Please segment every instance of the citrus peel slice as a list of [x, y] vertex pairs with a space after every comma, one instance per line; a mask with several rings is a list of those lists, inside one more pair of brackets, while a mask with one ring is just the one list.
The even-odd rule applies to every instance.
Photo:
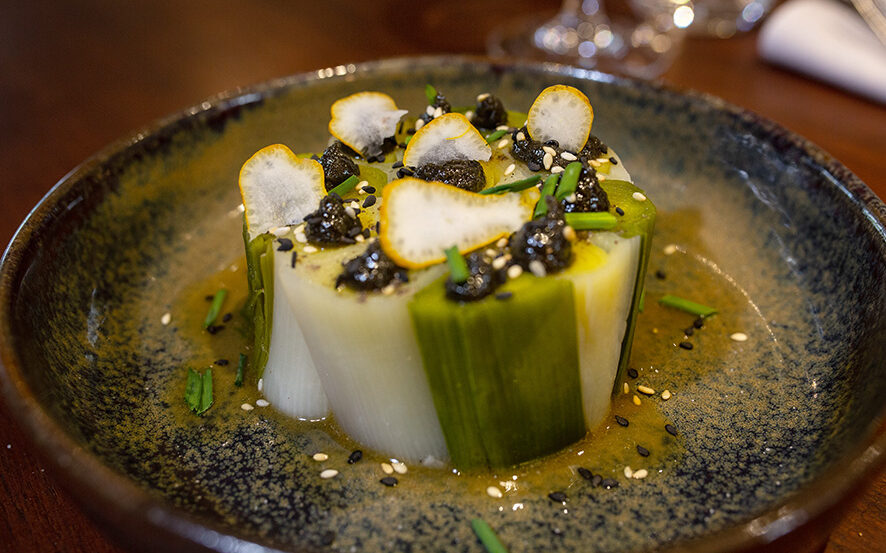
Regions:
[[481, 195], [438, 182], [429, 182], [407, 176], [389, 183], [383, 191], [380, 213], [380, 244], [385, 253], [400, 266], [413, 269], [429, 266], [445, 260], [445, 250], [455, 244], [463, 254], [508, 235], [530, 219], [531, 207], [521, 199], [521, 194]]
[[300, 158], [284, 145], [274, 144], [261, 149], [248, 159], [241, 168], [239, 175], [239, 186], [243, 202], [247, 228], [252, 238], [271, 229], [300, 222], [304, 216], [316, 209], [320, 199], [325, 195], [323, 167], [316, 160]]
[[394, 100], [385, 93], [367, 91], [356, 93], [338, 100], [331, 105], [331, 119], [328, 127], [330, 134], [354, 150], [369, 158], [380, 154], [385, 139], [395, 135], [399, 121], [408, 111], [398, 109]]
[[576, 88], [564, 85], [554, 85], [543, 90], [535, 100], [529, 110], [527, 120], [527, 130], [533, 139], [544, 143], [550, 140], [556, 140], [563, 149], [578, 153], [584, 146], [588, 139], [593, 121], [593, 109], [587, 97]]
[[443, 163], [453, 160], [465, 160], [488, 161], [492, 152], [491, 148], [485, 139], [470, 122], [465, 116], [459, 113], [447, 113], [435, 118], [421, 128], [410, 140], [404, 153], [403, 160], [404, 165], [411, 167], [418, 167], [427, 163]]

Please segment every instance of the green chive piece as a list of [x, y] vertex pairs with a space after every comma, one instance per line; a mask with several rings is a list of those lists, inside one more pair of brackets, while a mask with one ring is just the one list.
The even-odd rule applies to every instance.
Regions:
[[565, 169], [558, 188], [556, 196], [558, 200], [562, 200], [575, 192], [582, 167], [581, 162], [576, 161], [568, 164]]
[[206, 329], [213, 325], [219, 314], [222, 306], [227, 295], [227, 289], [220, 289], [215, 294], [206, 317], [203, 324], [203, 329]]
[[445, 250], [445, 253], [450, 270], [452, 280], [456, 283], [461, 283], [466, 281], [470, 275], [468, 267], [464, 257], [460, 254], [457, 246], [453, 244], [453, 246]]
[[492, 528], [483, 519], [476, 518], [471, 520], [471, 527], [481, 542], [488, 553], [508, 553], [508, 551], [500, 541]]
[[547, 204], [545, 200], [546, 196], [553, 196], [559, 180], [559, 175], [555, 174], [548, 177], [543, 184], [541, 191], [541, 197], [536, 206], [533, 214], [533, 218], [537, 218], [546, 215], [547, 211]]
[[529, 188], [537, 184], [541, 177], [540, 175], [535, 175], [524, 179], [508, 183], [500, 184], [478, 192], [483, 195], [500, 194], [507, 192], [518, 192]]
[[659, 299], [659, 303], [665, 306], [682, 310], [700, 317], [706, 317], [717, 313], [718, 311], [714, 308], [710, 307], [682, 298], [668, 294]]
[[203, 375], [189, 367], [185, 395], [185, 400], [190, 410], [199, 415], [209, 409], [213, 402], [213, 393], [212, 374], [211, 369], [207, 369]]
[[244, 373], [247, 358], [247, 354], [239, 353], [239, 360], [235, 379], [234, 383], [236, 387], [241, 387], [243, 383]]
[[430, 84], [426, 84], [425, 91], [426, 97], [429, 105], [433, 105], [437, 95], [437, 91], [434, 86]]
[[608, 212], [595, 212], [591, 213], [568, 213], [564, 214], [564, 218], [567, 224], [577, 230], [608, 230], [614, 228], [617, 224], [617, 220], [615, 216]]
[[404, 145], [408, 145], [414, 135], [410, 134], [411, 135], [407, 135], [404, 140]]
[[359, 181], [359, 179], [356, 175], [352, 175], [344, 181], [329, 191], [330, 194], [334, 193], [341, 197], [351, 191], [356, 185]]
[[508, 131], [503, 129], [502, 130], [498, 130], [489, 134], [486, 138], [487, 143], [491, 144], [499, 139], [505, 135]]

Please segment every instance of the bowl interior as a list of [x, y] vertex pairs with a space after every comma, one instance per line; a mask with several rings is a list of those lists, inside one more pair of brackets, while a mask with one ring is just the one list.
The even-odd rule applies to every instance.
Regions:
[[[646, 549], [666, 541], [695, 538], [751, 519], [801, 490], [871, 433], [871, 422], [882, 416], [886, 379], [886, 251], [881, 222], [847, 188], [860, 184], [837, 164], [776, 127], [716, 101], [555, 68], [490, 66], [482, 63], [399, 60], [286, 80], [243, 96], [219, 100], [112, 149], [76, 170], [36, 211], [11, 248], [4, 278], [10, 359], [49, 416], [87, 452], [155, 498], [219, 529], [282, 548], [329, 545], [333, 548], [399, 551], [440, 549], [473, 550], [469, 519], [482, 515], [514, 550], [579, 550], [593, 542], [598, 552]], [[722, 309], [697, 336], [692, 352], [675, 347], [683, 328], [656, 328], [640, 320], [644, 344], [632, 361], [655, 389], [672, 389], [675, 397], [656, 406], [662, 418], [678, 427], [677, 453], [650, 466], [653, 477], [606, 491], [570, 485], [568, 509], [551, 503], [545, 490], [522, 490], [499, 501], [473, 493], [469, 479], [418, 469], [395, 490], [379, 486], [377, 464], [354, 465], [348, 478], [322, 481], [309, 454], [320, 450], [343, 460], [353, 445], [331, 432], [287, 421], [267, 409], [246, 413], [237, 406], [260, 397], [254, 387], [219, 386], [215, 407], [199, 418], [184, 411], [184, 366], [203, 367], [231, 353], [229, 346], [183, 332], [205, 315], [183, 307], [213, 287], [216, 276], [243, 262], [237, 176], [241, 163], [262, 146], [280, 142], [298, 151], [319, 151], [326, 145], [329, 107], [335, 99], [360, 90], [383, 90], [413, 113], [423, 109], [425, 83], [433, 83], [457, 104], [470, 103], [478, 92], [493, 91], [511, 108], [525, 110], [543, 86], [561, 82], [582, 88], [595, 106], [594, 132], [619, 153], [635, 179], [660, 209], [650, 271], [663, 270], [667, 279], [649, 278], [648, 298], [667, 293], [693, 297]], [[217, 378], [232, 378], [236, 360], [214, 369]], [[733, 342], [727, 337], [738, 330], [749, 335], [748, 342]], [[676, 244], [676, 253], [665, 255], [666, 244]], [[231, 323], [231, 337], [244, 330]]]

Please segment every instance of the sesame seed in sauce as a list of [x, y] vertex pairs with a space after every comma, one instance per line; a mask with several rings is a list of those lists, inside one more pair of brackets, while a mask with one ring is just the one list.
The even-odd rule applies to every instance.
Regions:
[[635, 394], [632, 399], [633, 403], [638, 406], [641, 405], [641, 399]]
[[639, 385], [637, 388], [638, 391], [646, 395], [650, 395], [650, 396], [655, 394], [655, 390], [653, 388], [643, 385]]
[[599, 161], [595, 160], [590, 160], [588, 163], [593, 167], [598, 168], [596, 167], [600, 167], [601, 163]]
[[514, 163], [510, 163], [512, 164], [508, 165], [504, 172], [504, 176], [507, 176], [513, 173], [516, 168], [516, 166]]
[[347, 460], [348, 464], [354, 464], [358, 462], [362, 459], [363, 455], [362, 450], [354, 450], [349, 456]]
[[623, 393], [625, 394], [629, 394], [630, 392], [630, 387], [627, 382], [624, 382], [623, 385]]
[[600, 484], [601, 485], [607, 489], [611, 489], [616, 488], [620, 485], [619, 484], [616, 480], [612, 479], [603, 479]]
[[632, 477], [635, 479], [642, 479], [647, 477], [649, 472], [645, 469], [639, 469], [639, 470], [633, 473]]
[[546, 270], [544, 265], [540, 260], [534, 259], [529, 264], [529, 269], [532, 274], [537, 277], [542, 278], [546, 276]]
[[309, 245], [304, 247], [303, 251], [305, 252], [303, 253], [314, 253], [318, 251], [318, 249], [311, 245]]
[[222, 318], [222, 322], [224, 323], [227, 323], [231, 321], [233, 318], [233, 314], [229, 312], [230, 313], [226, 313]]
[[568, 225], [564, 227], [563, 232], [564, 238], [565, 238], [570, 241], [573, 241], [577, 238], [575, 230], [572, 227]]
[[381, 468], [384, 473], [389, 475], [394, 473], [394, 470], [391, 464], [382, 462], [384, 463], [381, 463]]
[[537, 163], [533, 161], [531, 161], [527, 163], [527, 168], [531, 171], [536, 172], [540, 170], [541, 166]]
[[543, 151], [552, 156], [552, 157], [557, 155], [557, 153], [555, 149], [550, 147], [551, 146], [543, 146]]
[[507, 291], [505, 292], [501, 292], [496, 294], [495, 297], [496, 300], [504, 301], [509, 299], [513, 297], [513, 292]]
[[618, 162], [615, 157], [610, 157], [608, 158], [611, 164], [616, 165], [618, 164]]
[[320, 462], [328, 460], [329, 455], [321, 452], [317, 452], [319, 453], [315, 453], [312, 457], [313, 460], [316, 461]]
[[663, 253], [666, 255], [671, 255], [677, 252], [677, 246], [674, 244], [667, 244], [663, 249]]
[[257, 383], [257, 389], [260, 393], [262, 391], [263, 387], [263, 378], [260, 378]]
[[573, 154], [567, 151], [560, 154], [561, 158], [567, 161], [576, 161], [577, 157]]
[[639, 192], [635, 192], [631, 195], [634, 200], [642, 202], [642, 201], [646, 201], [646, 199], [647, 199], [645, 195]]
[[393, 169], [397, 169], [403, 167], [403, 163], [402, 160], [399, 160], [395, 162], [391, 165], [392, 170]]
[[563, 172], [564, 170], [564, 168], [560, 166], [555, 166], [550, 169], [550, 170], [552, 174], [558, 174]]
[[270, 404], [267, 400], [263, 399], [259, 399], [254, 403], [259, 407], [266, 407], [270, 405]]
[[625, 215], [624, 214], [624, 210], [620, 207], [616, 206], [615, 209], [616, 212], [621, 216]]
[[476, 113], [472, 110], [469, 110], [465, 112], [464, 115], [469, 121], [473, 121], [475, 114]]
[[498, 125], [495, 130], [500, 131], [510, 131], [511, 129], [512, 128], [507, 125]]
[[627, 372], [628, 376], [633, 379], [636, 379], [638, 376], [638, 371], [634, 368], [629, 368]]
[[476, 100], [477, 102], [481, 102], [486, 99], [492, 94], [488, 93], [481, 93], [476, 98]]
[[516, 139], [517, 141], [521, 141], [525, 140], [525, 134], [522, 132], [520, 132], [516, 134]]
[[543, 158], [543, 166], [546, 170], [550, 170], [551, 167], [553, 163], [553, 157], [550, 153], [546, 153]]
[[420, 119], [418, 119], [415, 124], [415, 131], [417, 131], [421, 129], [424, 125], [425, 124], [424, 120]]
[[493, 498], [500, 498], [504, 497], [502, 492], [498, 487], [494, 486], [489, 486], [486, 490], [487, 495], [488, 495]]
[[353, 207], [349, 206], [345, 208], [345, 212], [347, 216], [353, 219], [357, 217], [357, 214]]
[[492, 261], [492, 267], [497, 270], [503, 269], [507, 262], [507, 259], [503, 256], [499, 256]]
[[241, 409], [245, 411], [250, 411], [254, 409], [254, 408], [251, 404], [247, 403], [243, 403], [241, 406]]
[[630, 466], [625, 466], [623, 470], [624, 476], [627, 478], [631, 478], [633, 474], [633, 471]]
[[367, 197], [362, 204], [362, 208], [367, 208], [372, 206], [376, 203], [377, 197], [374, 195], [368, 195]]
[[615, 419], [616, 421], [620, 426], [627, 427], [629, 426], [629, 421], [625, 418], [618, 415], [615, 415]]
[[565, 493], [560, 491], [551, 492], [548, 496], [551, 500], [557, 503], [564, 503], [567, 501], [567, 497]]
[[519, 265], [513, 265], [507, 269], [507, 276], [510, 278], [516, 278], [522, 275], [523, 271], [522, 267]]
[[704, 325], [704, 318], [702, 317], [697, 317], [693, 322], [693, 327], [697, 329], [701, 329]]
[[429, 116], [433, 116], [435, 111], [435, 109], [433, 106], [429, 105], [426, 108], [426, 114]]
[[435, 118], [439, 117], [443, 115], [443, 112], [442, 107], [438, 107], [434, 110], [433, 114], [434, 118]]
[[578, 467], [577, 470], [580, 476], [586, 480], [592, 480], [594, 476], [592, 472], [589, 470], [583, 467]]
[[692, 350], [694, 345], [690, 342], [686, 341], [682, 341], [679, 343], [679, 347], [686, 350]]
[[670, 391], [666, 389], [661, 394], [661, 398], [666, 401], [670, 399], [672, 395]]
[[496, 246], [500, 248], [502, 248], [506, 246], [508, 242], [508, 238], [501, 238], [496, 242]]
[[677, 431], [676, 427], [671, 424], [666, 424], [664, 428], [667, 432], [673, 436], [677, 436]]
[[507, 138], [503, 138], [496, 145], [498, 149], [503, 149], [507, 147], [508, 143], [508, 142]]
[[603, 479], [602, 475], [596, 474], [592, 477], [591, 481], [591, 485], [594, 487], [598, 487], [603, 483]]
[[162, 315], [162, 316], [160, 320], [161, 324], [165, 326], [171, 323], [171, 313], [167, 312]]
[[386, 486], [390, 487], [394, 487], [398, 484], [398, 480], [395, 477], [389, 476], [380, 479], [380, 482]]
[[229, 364], [229, 360], [225, 359], [217, 359], [214, 364], [218, 365], [219, 366], [226, 366]]
[[730, 339], [737, 342], [744, 342], [748, 340], [748, 336], [744, 333], [740, 332], [737, 332], [730, 335]]
[[638, 454], [642, 456], [643, 457], [648, 457], [650, 453], [648, 449], [644, 448], [643, 446], [637, 445], [636, 447]]
[[407, 467], [404, 463], [400, 462], [396, 462], [392, 464], [392, 466], [395, 472], [399, 474], [405, 474], [409, 471]]

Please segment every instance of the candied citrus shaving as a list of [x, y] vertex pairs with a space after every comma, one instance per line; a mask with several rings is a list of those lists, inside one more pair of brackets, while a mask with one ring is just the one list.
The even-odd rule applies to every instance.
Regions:
[[447, 113], [435, 118], [421, 128], [411, 139], [404, 153], [403, 164], [412, 167], [417, 167], [427, 163], [444, 163], [448, 161], [459, 159], [486, 161], [490, 159], [492, 153], [491, 148], [484, 138], [463, 114], [456, 113]]
[[555, 85], [542, 90], [530, 108], [527, 120], [527, 130], [533, 139], [542, 142], [556, 140], [562, 148], [575, 152], [581, 151], [588, 139], [593, 121], [593, 109], [588, 99], [581, 91], [567, 85]]
[[320, 199], [325, 195], [324, 176], [322, 166], [316, 160], [298, 158], [287, 146], [280, 144], [274, 144], [261, 149], [248, 159], [241, 168], [239, 176], [239, 186], [243, 202], [247, 228], [251, 236], [256, 236], [276, 227], [293, 224], [301, 221], [304, 216], [316, 209]]
[[385, 139], [395, 135], [398, 122], [408, 111], [398, 109], [393, 99], [386, 94], [378, 92], [360, 92], [337, 100], [331, 107], [331, 119], [329, 123], [329, 132], [336, 138], [351, 148], [369, 158], [379, 155]]

